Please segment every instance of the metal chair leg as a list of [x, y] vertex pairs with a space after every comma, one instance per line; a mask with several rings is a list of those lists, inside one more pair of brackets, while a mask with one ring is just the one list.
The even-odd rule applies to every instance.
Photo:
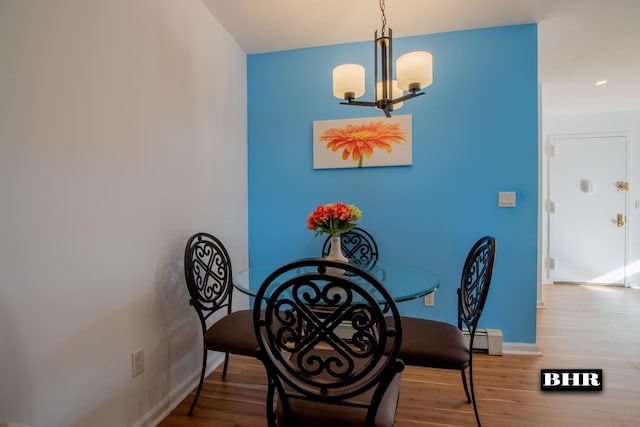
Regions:
[[227, 371], [228, 364], [229, 358], [229, 352], [225, 353], [225, 358], [224, 362], [222, 375], [222, 379], [225, 379]]
[[462, 380], [465, 393], [467, 398], [467, 402], [470, 403], [472, 403], [472, 399], [470, 394], [469, 391], [468, 387], [465, 373], [465, 369], [463, 369], [459, 372], [461, 372]]
[[475, 416], [477, 423], [477, 427], [481, 427], [481, 424], [478, 410], [477, 406], [475, 393], [474, 389], [473, 376], [472, 365], [470, 361], [469, 368], [469, 376], [471, 391], [472, 398]]
[[195, 407], [197, 401], [203, 385], [205, 373], [207, 362], [207, 354], [208, 350], [204, 346], [203, 355], [203, 360], [200, 378], [199, 384], [193, 401], [188, 413], [188, 416], [191, 416]]

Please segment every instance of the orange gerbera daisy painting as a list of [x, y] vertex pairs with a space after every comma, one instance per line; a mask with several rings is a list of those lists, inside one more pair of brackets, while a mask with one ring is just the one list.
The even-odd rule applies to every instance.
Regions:
[[386, 118], [349, 119], [319, 122], [314, 122], [314, 168], [351, 167], [398, 165], [404, 165], [411, 164], [411, 143], [410, 139], [411, 121], [411, 115]]

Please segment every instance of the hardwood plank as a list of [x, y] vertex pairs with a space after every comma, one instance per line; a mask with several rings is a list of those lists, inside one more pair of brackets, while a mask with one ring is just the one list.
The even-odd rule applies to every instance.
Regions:
[[[640, 289], [572, 285], [547, 285], [542, 288], [546, 308], [538, 310], [538, 345], [543, 353], [542, 357], [509, 355], [497, 356], [474, 354], [474, 381], [483, 426], [508, 427], [640, 426], [640, 406], [637, 402], [640, 391], [640, 333], [636, 330], [640, 320]], [[207, 378], [193, 417], [186, 416], [194, 392], [158, 425], [164, 427], [209, 426], [232, 427], [266, 427], [264, 416], [266, 381], [262, 365], [256, 359], [232, 355], [226, 380], [221, 380], [221, 367]], [[403, 373], [400, 398], [395, 427], [446, 427], [475, 425], [472, 406], [466, 403], [459, 372], [412, 367], [407, 367]], [[540, 370], [544, 368], [600, 368], [604, 370], [604, 390], [600, 392], [540, 392]]]

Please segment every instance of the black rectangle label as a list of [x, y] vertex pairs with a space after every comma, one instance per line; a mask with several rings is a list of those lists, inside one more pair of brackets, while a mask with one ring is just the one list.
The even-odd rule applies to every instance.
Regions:
[[601, 391], [603, 388], [603, 369], [541, 369], [541, 391], [555, 391], [559, 390], [564, 391]]

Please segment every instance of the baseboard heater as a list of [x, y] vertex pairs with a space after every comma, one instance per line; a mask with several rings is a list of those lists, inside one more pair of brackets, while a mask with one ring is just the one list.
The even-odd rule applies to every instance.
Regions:
[[[502, 351], [503, 335], [501, 329], [479, 329], [476, 330], [473, 349], [474, 351], [485, 352], [491, 355], [501, 355]], [[470, 336], [470, 335], [467, 329], [463, 329], [463, 333], [468, 341]]]
[[[490, 355], [502, 355], [503, 336], [501, 329], [479, 329], [476, 330], [473, 350], [479, 352], [484, 352]], [[353, 328], [349, 322], [344, 322], [336, 328], [335, 332], [340, 338], [347, 339], [352, 337], [353, 333]], [[470, 334], [467, 329], [463, 329], [463, 333], [468, 342]]]

